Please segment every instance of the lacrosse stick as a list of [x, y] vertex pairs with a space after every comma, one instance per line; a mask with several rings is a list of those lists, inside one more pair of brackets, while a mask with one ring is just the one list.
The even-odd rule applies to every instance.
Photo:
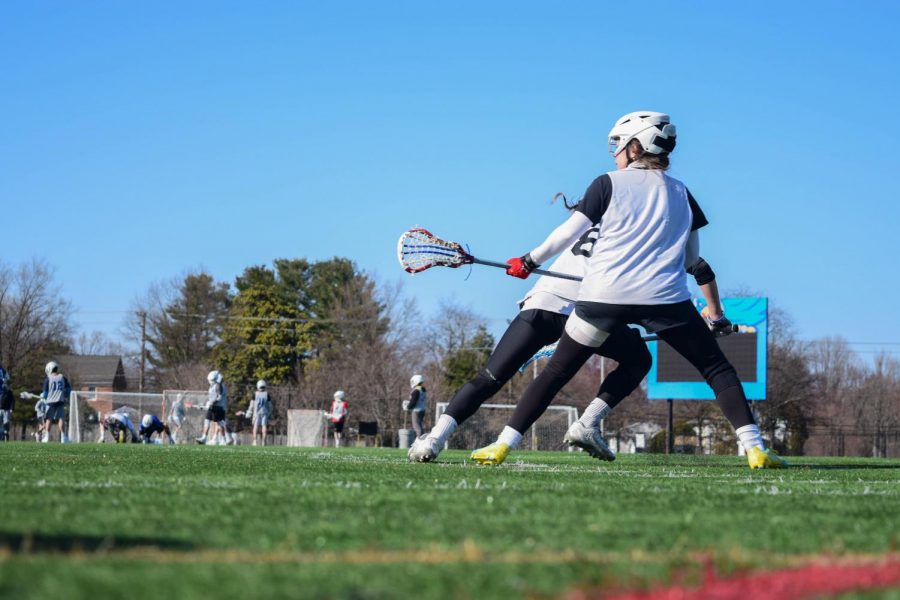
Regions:
[[[558, 342], [554, 342], [545, 346], [540, 349], [518, 369], [521, 374], [531, 363], [543, 358], [548, 358], [554, 355]], [[731, 334], [751, 333], [756, 331], [755, 328], [736, 324], [732, 324], [730, 331], [724, 332], [716, 332], [715, 337], [722, 337]], [[641, 338], [644, 342], [660, 341], [659, 335], [648, 335]]]
[[[397, 253], [400, 264], [404, 270], [410, 273], [418, 273], [435, 266], [443, 266], [454, 268], [469, 264], [477, 264], [495, 267], [507, 270], [508, 264], [480, 259], [475, 257], [463, 249], [459, 243], [445, 240], [437, 237], [424, 228], [413, 228], [403, 233], [398, 240]], [[582, 281], [580, 277], [572, 275], [535, 268], [534, 273], [576, 281]]]
[[20, 397], [21, 399], [32, 400], [38, 400], [42, 397], [39, 395], [33, 394], [29, 392], [24, 392], [24, 391], [20, 393]]

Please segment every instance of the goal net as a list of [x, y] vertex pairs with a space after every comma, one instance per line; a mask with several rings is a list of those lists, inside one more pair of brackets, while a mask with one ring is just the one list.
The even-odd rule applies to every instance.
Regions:
[[[494, 442], [512, 414], [515, 404], [483, 404], [476, 413], [462, 424], [448, 440], [446, 448], [471, 449], [480, 448]], [[562, 441], [566, 432], [579, 415], [576, 407], [563, 405], [551, 405], [532, 427], [524, 435], [519, 448], [525, 450], [574, 450]], [[435, 423], [449, 403], [441, 402], [436, 405]]]
[[112, 412], [125, 412], [137, 428], [144, 414], [154, 414], [161, 417], [163, 413], [163, 394], [92, 391], [71, 391], [69, 402], [69, 414], [68, 435], [71, 442], [92, 442], [100, 440], [99, 416]]
[[288, 424], [287, 431], [287, 445], [298, 447], [316, 447], [324, 445], [324, 437], [326, 433], [326, 419], [321, 410], [307, 410], [293, 409], [287, 411]]

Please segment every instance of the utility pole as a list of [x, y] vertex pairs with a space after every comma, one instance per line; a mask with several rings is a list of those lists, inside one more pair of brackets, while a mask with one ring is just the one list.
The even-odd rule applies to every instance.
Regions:
[[146, 311], [140, 311], [139, 315], [141, 319], [141, 343], [140, 366], [139, 391], [141, 394], [144, 390], [145, 372], [146, 348], [145, 350], [146, 342]]

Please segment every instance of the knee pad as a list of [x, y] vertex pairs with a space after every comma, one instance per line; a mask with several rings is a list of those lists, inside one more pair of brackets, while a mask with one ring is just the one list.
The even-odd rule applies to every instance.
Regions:
[[717, 395], [723, 391], [731, 387], [740, 386], [740, 381], [733, 367], [730, 367], [711, 376], [708, 380], [709, 385]]

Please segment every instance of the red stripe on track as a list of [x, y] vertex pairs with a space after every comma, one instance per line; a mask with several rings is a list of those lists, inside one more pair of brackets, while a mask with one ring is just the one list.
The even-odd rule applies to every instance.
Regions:
[[720, 579], [708, 569], [705, 582], [698, 587], [675, 586], [639, 592], [613, 593], [575, 591], [568, 596], [568, 600], [586, 600], [591, 599], [620, 600], [798, 600], [820, 595], [831, 595], [853, 591], [875, 590], [900, 586], [900, 558], [892, 558], [884, 562], [863, 565], [855, 564], [816, 564], [805, 567], [764, 572], [758, 572]]

